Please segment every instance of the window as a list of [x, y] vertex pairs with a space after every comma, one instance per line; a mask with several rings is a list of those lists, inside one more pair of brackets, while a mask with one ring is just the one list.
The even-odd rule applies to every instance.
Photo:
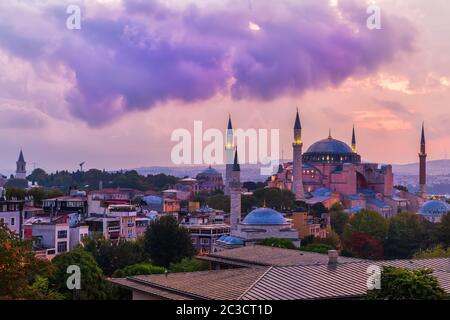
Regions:
[[210, 240], [207, 238], [202, 238], [201, 240], [201, 244], [204, 245], [209, 245], [210, 244]]
[[65, 241], [63, 242], [58, 242], [57, 247], [58, 254], [59, 253], [68, 251], [67, 250], [67, 242]]
[[11, 226], [14, 226], [15, 224], [15, 218], [11, 218]]
[[58, 239], [67, 238], [67, 231], [65, 230], [62, 230], [58, 231]]

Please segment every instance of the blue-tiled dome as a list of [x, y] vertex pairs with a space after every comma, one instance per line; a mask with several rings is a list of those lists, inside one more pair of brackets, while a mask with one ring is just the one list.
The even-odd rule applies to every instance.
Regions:
[[345, 143], [339, 140], [338, 140], [331, 138], [327, 138], [314, 143], [310, 146], [306, 152], [307, 153], [315, 153], [338, 154], [345, 154], [352, 153], [352, 149]]
[[275, 210], [268, 208], [259, 208], [252, 211], [246, 216], [242, 222], [242, 224], [255, 225], [279, 225], [287, 223], [285, 219], [282, 214]]
[[450, 212], [450, 205], [442, 201], [436, 200], [431, 200], [424, 203], [419, 212], [419, 214], [426, 215], [443, 215], [449, 212]]
[[239, 244], [239, 245], [244, 243], [243, 240], [240, 239], [232, 236], [226, 236], [224, 235], [217, 239], [217, 241], [219, 241], [230, 244]]

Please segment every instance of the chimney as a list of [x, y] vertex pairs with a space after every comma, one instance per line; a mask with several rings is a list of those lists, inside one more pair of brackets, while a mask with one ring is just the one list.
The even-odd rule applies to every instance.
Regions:
[[334, 265], [338, 263], [338, 254], [337, 250], [328, 250], [328, 255], [329, 261], [328, 259], [328, 264], [332, 264]]

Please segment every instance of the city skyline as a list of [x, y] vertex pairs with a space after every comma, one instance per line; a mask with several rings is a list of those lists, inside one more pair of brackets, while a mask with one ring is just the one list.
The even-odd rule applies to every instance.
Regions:
[[[165, 5], [155, 1], [126, 1], [93, 1], [88, 5], [80, 4], [82, 11], [81, 30], [68, 30], [65, 26], [67, 1], [49, 1], [47, 6], [19, 3], [0, 4], [3, 25], [11, 28], [0, 28], [0, 122], [1, 170], [12, 170], [20, 150], [24, 151], [30, 171], [35, 165], [50, 171], [65, 169], [77, 171], [79, 162], [86, 161], [87, 168], [124, 169], [156, 165], [171, 165], [170, 152], [175, 143], [170, 140], [171, 133], [178, 128], [192, 129], [194, 120], [202, 120], [205, 127], [216, 128], [225, 133], [228, 114], [232, 114], [235, 128], [280, 129], [280, 140], [284, 158], [291, 158], [290, 151], [292, 118], [298, 105], [302, 117], [304, 149], [327, 136], [330, 127], [335, 138], [350, 144], [353, 124], [356, 128], [359, 152], [365, 161], [397, 164], [417, 162], [421, 125], [425, 120], [428, 160], [444, 159], [450, 150], [449, 107], [450, 89], [450, 45], [446, 39], [447, 20], [443, 8], [450, 8], [446, 1], [396, 3], [388, 0], [376, 2], [381, 7], [382, 30], [366, 30], [366, 5], [351, 1], [305, 1], [300, 4], [290, 1], [274, 4], [262, 1], [248, 6], [247, 0], [230, 7], [222, 4], [206, 5], [204, 1], [195, 1], [195, 8], [174, 0]], [[159, 66], [147, 59], [160, 56], [180, 67], [175, 70], [166, 64]], [[327, 19], [327, 28], [308, 18], [311, 14]], [[281, 42], [292, 54], [275, 49]], [[22, 19], [11, 18], [11, 11], [19, 12]], [[228, 26], [226, 18], [233, 18], [236, 23]], [[162, 84], [154, 81], [153, 73]]]

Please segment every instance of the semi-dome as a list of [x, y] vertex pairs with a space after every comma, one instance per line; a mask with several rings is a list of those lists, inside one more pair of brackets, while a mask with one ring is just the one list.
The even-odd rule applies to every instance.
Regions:
[[312, 144], [303, 155], [303, 161], [307, 163], [309, 162], [330, 163], [358, 163], [362, 161], [359, 155], [352, 151], [351, 147], [344, 142], [333, 138], [330, 135], [328, 138], [318, 141]]
[[424, 203], [424, 204], [419, 211], [419, 214], [424, 215], [434, 215], [438, 216], [446, 214], [450, 211], [450, 205], [442, 201], [436, 200], [431, 200]]
[[253, 225], [282, 225], [287, 223], [285, 219], [282, 214], [275, 210], [268, 208], [259, 208], [252, 211], [246, 216], [242, 222], [242, 224]]

